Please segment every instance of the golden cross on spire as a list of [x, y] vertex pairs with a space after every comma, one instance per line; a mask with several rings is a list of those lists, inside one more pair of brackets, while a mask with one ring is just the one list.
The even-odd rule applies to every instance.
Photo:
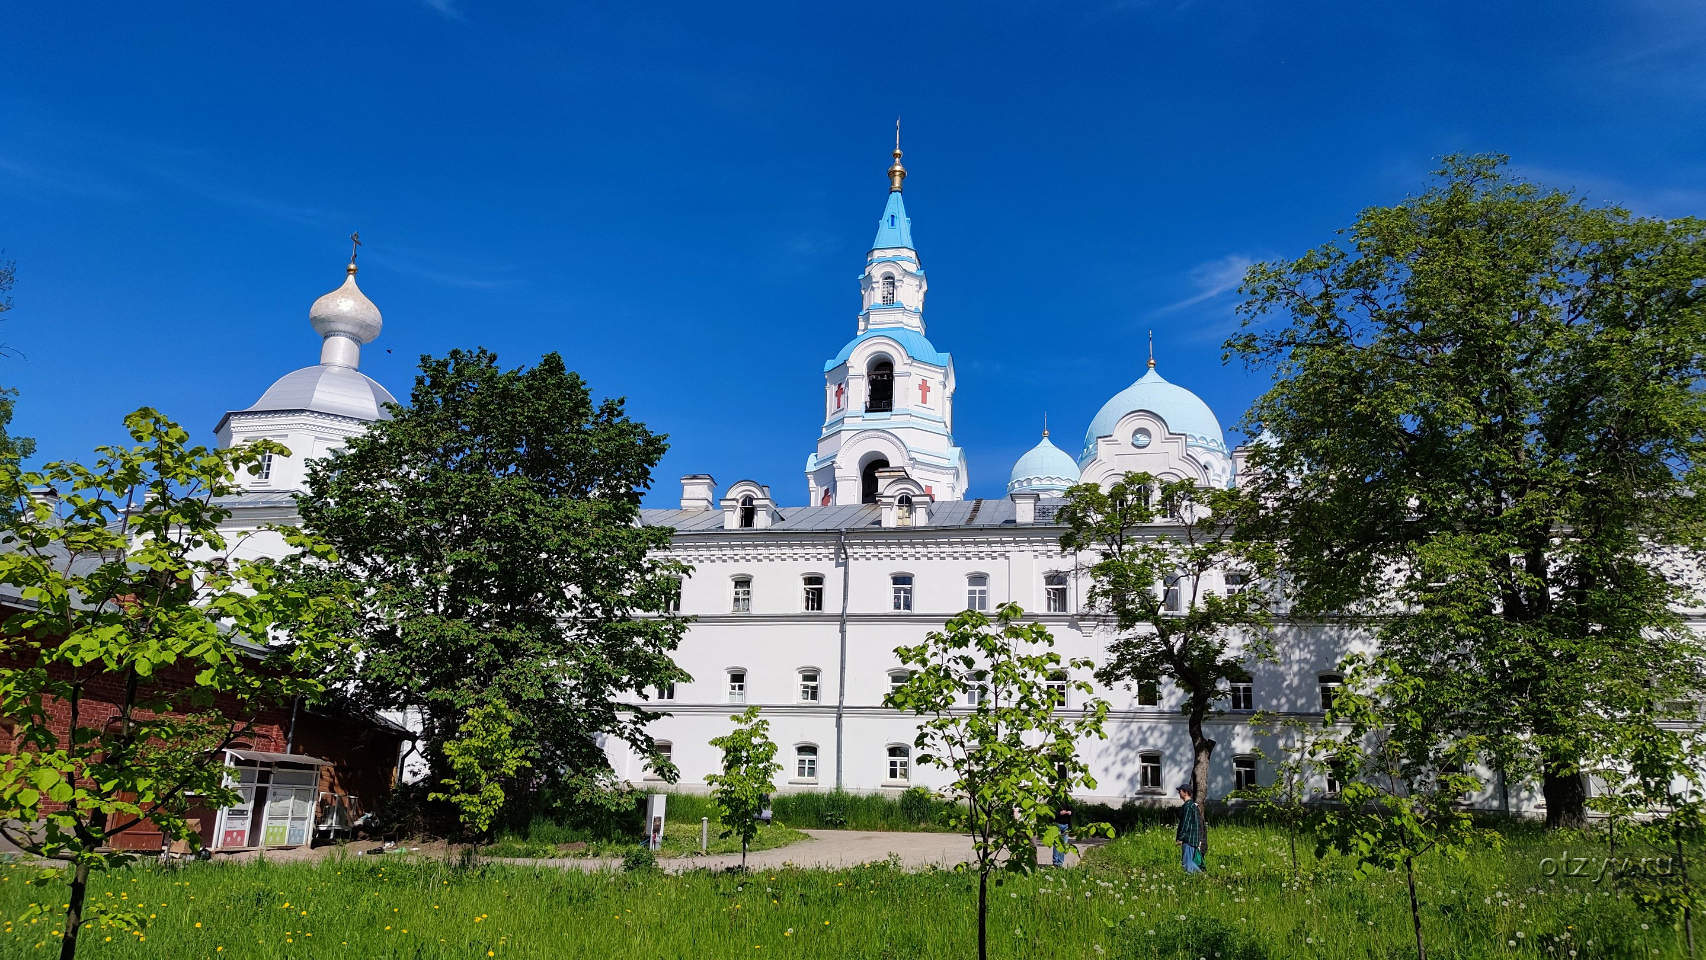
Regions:
[[1153, 332], [1151, 329], [1148, 333], [1149, 355], [1147, 364], [1149, 369], [1154, 369], [1156, 365], [1154, 354]]
[[352, 232], [350, 239], [352, 243], [352, 251], [347, 270], [352, 275], [357, 271], [356, 263], [357, 257], [361, 243], [358, 232]]

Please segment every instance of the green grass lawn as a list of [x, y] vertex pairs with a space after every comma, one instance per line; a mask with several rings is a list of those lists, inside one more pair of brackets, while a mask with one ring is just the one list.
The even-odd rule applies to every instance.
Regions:
[[[482, 850], [482, 855], [500, 858], [545, 858], [558, 857], [619, 858], [640, 847], [639, 843], [631, 839], [618, 840], [606, 839], [569, 840], [555, 839], [549, 830], [536, 828], [526, 837], [507, 834]], [[697, 856], [700, 851], [700, 823], [681, 822], [671, 819], [666, 826], [659, 858], [675, 858]], [[761, 824], [755, 838], [748, 847], [749, 851], [767, 850], [807, 839], [806, 833], [780, 824]], [[711, 821], [707, 849], [708, 854], [738, 854], [742, 848], [738, 835], [720, 836], [723, 828], [719, 821]]]
[[[135, 868], [95, 880], [94, 899], [142, 905], [153, 917], [140, 929], [86, 928], [83, 957], [119, 960], [206, 958], [646, 958], [966, 958], [974, 955], [974, 877], [946, 871], [905, 874], [890, 868], [721, 874], [600, 873], [495, 865], [465, 869], [434, 861], [353, 856], [313, 865], [197, 863], [177, 869]], [[1412, 956], [1407, 906], [1400, 877], [1357, 878], [1344, 860], [1306, 861], [1312, 876], [1292, 888], [1282, 835], [1259, 827], [1224, 827], [1213, 833], [1209, 876], [1187, 878], [1179, 873], [1169, 832], [1157, 829], [1132, 834], [1093, 852], [1082, 868], [1008, 879], [992, 893], [991, 955], [1002, 958], [1355, 958]], [[1584, 877], [1546, 876], [1545, 857], [1600, 855], [1602, 849], [1578, 837], [1555, 838], [1520, 829], [1507, 845], [1458, 864], [1428, 859], [1421, 888], [1431, 956], [1444, 958], [1524, 957], [1675, 958], [1685, 955], [1675, 928], [1639, 911], [1613, 886]], [[0, 865], [0, 917], [18, 917], [30, 902], [63, 903], [63, 887], [33, 887], [34, 868]], [[0, 958], [51, 956], [58, 911], [35, 922], [8, 925], [0, 934]]]

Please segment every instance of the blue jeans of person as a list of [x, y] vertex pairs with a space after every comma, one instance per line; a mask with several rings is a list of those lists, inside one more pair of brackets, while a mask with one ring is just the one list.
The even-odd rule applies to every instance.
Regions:
[[1055, 868], [1064, 866], [1068, 848], [1070, 847], [1071, 842], [1068, 830], [1068, 824], [1058, 823], [1056, 825], [1059, 832], [1059, 839], [1052, 851], [1052, 861]]
[[1181, 844], [1182, 854], [1182, 865], [1187, 874], [1201, 873], [1202, 869], [1198, 862], [1197, 848], [1189, 844]]

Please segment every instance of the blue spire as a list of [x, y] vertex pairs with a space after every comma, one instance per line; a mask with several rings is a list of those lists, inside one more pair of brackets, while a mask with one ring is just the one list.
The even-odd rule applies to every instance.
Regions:
[[907, 216], [901, 191], [895, 190], [890, 192], [871, 249], [892, 248], [914, 248], [910, 230], [910, 220]]

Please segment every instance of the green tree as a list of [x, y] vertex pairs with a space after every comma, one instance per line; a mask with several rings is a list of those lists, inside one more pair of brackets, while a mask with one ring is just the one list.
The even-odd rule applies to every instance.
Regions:
[[524, 816], [540, 788], [571, 794], [609, 776], [600, 735], [622, 739], [661, 762], [645, 725], [659, 714], [628, 704], [649, 688], [689, 679], [670, 659], [687, 623], [668, 609], [686, 567], [666, 556], [671, 531], [640, 523], [639, 504], [666, 441], [625, 415], [621, 400], [594, 401], [585, 383], [551, 353], [532, 368], [504, 370], [489, 351], [457, 351], [441, 358], [423, 357], [410, 402], [350, 440], [345, 450], [312, 465], [300, 506], [304, 525], [338, 548], [338, 564], [322, 574], [349, 582], [363, 597], [350, 628], [363, 646], [346, 671], [352, 691], [373, 706], [422, 709], [425, 751], [434, 783], [452, 775], [446, 749], [472, 708], [495, 698], [512, 710], [513, 736], [535, 771], [523, 793], [510, 795], [512, 807]]
[[1635, 848], [1655, 851], [1657, 856], [1611, 858], [1618, 866], [1616, 881], [1642, 908], [1682, 927], [1689, 957], [1695, 957], [1694, 917], [1703, 900], [1690, 870], [1688, 851], [1697, 848], [1706, 829], [1706, 791], [1701, 772], [1706, 766], [1706, 754], [1698, 728], [1677, 729], [1652, 723], [1636, 737], [1623, 757], [1608, 768], [1597, 771], [1606, 788], [1589, 803], [1610, 817], [1617, 836]]
[[[295, 589], [271, 561], [248, 559], [218, 527], [228, 514], [218, 499], [237, 492], [236, 471], [257, 472], [263, 454], [289, 452], [270, 440], [218, 451], [188, 444], [188, 433], [154, 411], [142, 408], [124, 421], [135, 446], [99, 448], [93, 465], [57, 461], [36, 472], [20, 470], [15, 457], [0, 457], [0, 501], [9, 505], [0, 535], [0, 583], [19, 593], [22, 610], [8, 618], [0, 642], [0, 708], [16, 744], [0, 761], [0, 831], [22, 850], [55, 862], [68, 884], [60, 957], [74, 958], [80, 929], [93, 922], [141, 925], [146, 915], [100, 901], [85, 903], [90, 874], [127, 862], [111, 845], [119, 835], [149, 823], [170, 839], [197, 840], [186, 819], [192, 798], [216, 808], [238, 800], [218, 752], [244, 737], [260, 712], [320, 692], [324, 663], [342, 641], [327, 631], [337, 599]], [[285, 527], [285, 540], [297, 550], [329, 559], [328, 547]], [[60, 491], [57, 499], [30, 494], [45, 488]]]
[[1425, 960], [1426, 954], [1416, 876], [1416, 862], [1433, 853], [1461, 860], [1476, 845], [1497, 845], [1497, 832], [1477, 827], [1463, 799], [1481, 783], [1469, 770], [1485, 746], [1477, 739], [1432, 726], [1433, 714], [1416, 708], [1425, 680], [1404, 675], [1391, 663], [1373, 662], [1354, 656], [1345, 660], [1346, 682], [1324, 719], [1336, 732], [1316, 743], [1322, 759], [1331, 762], [1340, 781], [1339, 804], [1322, 815], [1318, 846], [1331, 847], [1356, 860], [1360, 872], [1404, 870], [1417, 960]]
[[[920, 645], [898, 647], [896, 656], [913, 671], [907, 680], [885, 698], [885, 705], [923, 717], [915, 742], [915, 763], [943, 768], [956, 778], [946, 789], [966, 803], [957, 813], [961, 826], [972, 835], [978, 881], [978, 957], [987, 957], [988, 884], [991, 875], [1001, 864], [1028, 870], [1035, 867], [1034, 823], [1049, 822], [1040, 840], [1049, 847], [1065, 842], [1054, 823], [1055, 802], [1078, 788], [1093, 789], [1097, 784], [1076, 752], [1080, 738], [1102, 737], [1108, 706], [1083, 676], [1093, 665], [1086, 659], [1065, 660], [1052, 649], [1053, 637], [1041, 623], [1024, 623], [1020, 606], [1006, 602], [991, 616], [971, 609], [947, 621], [942, 631], [932, 631]], [[1081, 709], [1066, 713], [1068, 689], [1085, 698]]]
[[1322, 743], [1331, 739], [1329, 732], [1316, 722], [1304, 717], [1259, 715], [1252, 719], [1252, 726], [1260, 732], [1280, 735], [1285, 741], [1277, 758], [1271, 758], [1258, 747], [1254, 752], [1256, 757], [1271, 766], [1273, 773], [1267, 783], [1258, 783], [1230, 794], [1229, 799], [1238, 801], [1265, 819], [1279, 824], [1286, 833], [1294, 885], [1301, 881], [1301, 865], [1297, 843], [1299, 836], [1307, 831], [1316, 820], [1317, 810], [1310, 802], [1314, 779], [1326, 769]]
[[[35, 444], [33, 439], [9, 435], [8, 428], [13, 416], [17, 392], [11, 388], [0, 388], [0, 457], [26, 458], [34, 454]], [[0, 259], [0, 316], [7, 313], [14, 307], [11, 294], [15, 281], [15, 262], [9, 259]], [[7, 355], [12, 352], [0, 343], [0, 355]]]
[[511, 781], [529, 765], [524, 752], [514, 741], [514, 714], [504, 703], [492, 699], [468, 710], [454, 738], [444, 744], [444, 753], [450, 774], [441, 780], [442, 791], [429, 793], [429, 799], [446, 801], [458, 810], [460, 823], [477, 845], [487, 837], [506, 800], [505, 783]]
[[1496, 768], [1540, 781], [1552, 827], [1585, 823], [1586, 771], [1621, 750], [1662, 704], [1700, 689], [1692, 638], [1676, 613], [1685, 589], [1664, 570], [1667, 555], [1699, 548], [1706, 501], [1700, 491], [1702, 443], [1706, 443], [1706, 351], [1706, 221], [1642, 219], [1510, 176], [1501, 157], [1449, 157], [1430, 190], [1395, 205], [1365, 210], [1343, 237], [1295, 260], [1257, 265], [1245, 279], [1244, 328], [1227, 342], [1228, 352], [1274, 373], [1274, 383], [1245, 419], [1261, 435], [1240, 480], [1263, 504], [1257, 534], [1273, 539], [1297, 588], [1296, 615], [1373, 614], [1382, 655], [1418, 683], [1415, 709], [1433, 713], [1429, 726], [1475, 734], [1490, 744]]
[[1090, 553], [1088, 606], [1109, 619], [1116, 633], [1096, 677], [1104, 686], [1171, 679], [1184, 696], [1183, 710], [1193, 751], [1192, 795], [1206, 801], [1209, 766], [1216, 743], [1205, 731], [1204, 722], [1229, 691], [1229, 683], [1247, 678], [1247, 659], [1271, 657], [1273, 546], [1241, 535], [1240, 528], [1249, 518], [1254, 503], [1238, 490], [1203, 487], [1188, 479], [1162, 480], [1147, 473], [1128, 473], [1104, 490], [1092, 483], [1069, 488], [1056, 520], [1069, 529], [1060, 540], [1064, 551]]
[[779, 747], [768, 736], [769, 720], [761, 718], [759, 706], [753, 706], [733, 718], [735, 725], [730, 733], [711, 739], [708, 743], [722, 751], [722, 772], [707, 775], [706, 780], [724, 828], [719, 836], [739, 835], [742, 847], [741, 870], [745, 871], [748, 846], [757, 835], [765, 802], [774, 790], [774, 777], [783, 767], [774, 760]]

